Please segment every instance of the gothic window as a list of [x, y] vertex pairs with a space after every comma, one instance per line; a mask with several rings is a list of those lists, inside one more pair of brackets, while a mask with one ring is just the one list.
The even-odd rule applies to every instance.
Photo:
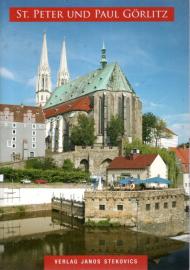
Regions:
[[123, 102], [122, 97], [119, 97], [118, 100], [118, 116], [123, 119]]
[[103, 107], [103, 99], [101, 96], [99, 99], [99, 134], [103, 134], [103, 128], [104, 122]]
[[45, 80], [43, 76], [42, 81], [42, 89], [44, 89], [45, 84]]

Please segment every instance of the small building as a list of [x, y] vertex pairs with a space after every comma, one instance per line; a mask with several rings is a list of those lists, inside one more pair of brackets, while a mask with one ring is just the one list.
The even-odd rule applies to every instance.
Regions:
[[[166, 148], [167, 149], [171, 147], [177, 147], [178, 145], [178, 135], [173, 132], [173, 131], [168, 128], [165, 128], [165, 130], [162, 137], [159, 139], [158, 143], [158, 147], [162, 148]], [[169, 135], [169, 137], [166, 136]], [[165, 135], [166, 134], [168, 135]]]
[[14, 105], [0, 104], [0, 162], [8, 162], [21, 160], [30, 158], [35, 157], [41, 157], [45, 156], [45, 120], [43, 112], [41, 107], [26, 106], [20, 105]]
[[145, 154], [133, 153], [128, 156], [124, 157], [122, 156], [117, 157], [112, 161], [107, 169], [107, 178], [108, 184], [115, 182], [116, 182], [122, 177], [132, 177], [136, 178], [145, 179], [153, 177], [156, 177], [167, 178], [168, 174], [168, 171], [167, 166], [159, 154]]
[[170, 148], [170, 150], [174, 152], [176, 156], [180, 171], [179, 176], [180, 179], [186, 194], [189, 195], [190, 195], [190, 167], [189, 163], [190, 159], [190, 153], [189, 148]]

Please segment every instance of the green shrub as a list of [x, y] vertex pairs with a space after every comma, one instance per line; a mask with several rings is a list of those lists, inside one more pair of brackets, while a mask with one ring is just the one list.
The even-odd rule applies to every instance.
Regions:
[[54, 158], [45, 157], [47, 158], [35, 158], [27, 160], [26, 163], [25, 167], [28, 169], [41, 169], [46, 170], [53, 169], [57, 168], [57, 167], [54, 160], [52, 159]]
[[49, 182], [55, 182], [72, 183], [70, 182], [76, 183], [84, 180], [89, 181], [89, 173], [81, 171], [74, 171], [54, 170], [50, 170], [30, 169], [15, 169], [9, 168], [3, 167], [5, 168], [0, 168], [0, 174], [4, 174], [5, 181], [8, 182], [12, 182], [12, 178], [14, 182], [18, 182], [22, 179], [28, 179], [32, 180], [39, 179], [44, 179], [48, 181]]

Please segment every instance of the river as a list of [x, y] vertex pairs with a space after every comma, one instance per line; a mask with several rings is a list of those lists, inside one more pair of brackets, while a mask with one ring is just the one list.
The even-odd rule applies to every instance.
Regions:
[[46, 215], [39, 214], [24, 216], [17, 216], [13, 218], [0, 221], [0, 270], [43, 270], [43, 259], [44, 255], [53, 255], [86, 254], [120, 254], [124, 255], [131, 254], [137, 254], [148, 255], [149, 259], [149, 270], [188, 270], [188, 243], [183, 241], [169, 238], [165, 236], [157, 236], [130, 230], [126, 228], [104, 228], [98, 229], [86, 228], [79, 223], [66, 219], [60, 220], [56, 214], [47, 213]]

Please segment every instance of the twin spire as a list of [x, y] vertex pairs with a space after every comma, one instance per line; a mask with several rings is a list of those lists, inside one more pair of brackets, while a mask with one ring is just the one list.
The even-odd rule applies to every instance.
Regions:
[[[39, 106], [44, 106], [51, 95], [51, 89], [52, 91], [51, 82], [51, 73], [48, 60], [48, 53], [47, 46], [46, 33], [44, 33], [43, 36], [43, 41], [41, 54], [40, 63], [38, 68], [38, 72], [36, 84], [36, 105]], [[59, 87], [62, 85], [66, 84], [70, 79], [67, 62], [66, 44], [65, 39], [62, 44], [60, 63], [57, 80], [57, 87]], [[101, 61], [100, 61], [102, 69], [106, 66], [107, 62], [106, 55], [106, 51], [105, 46], [103, 41], [103, 46], [101, 52]]]
[[[51, 73], [48, 60], [48, 53], [47, 46], [46, 33], [43, 34], [43, 39], [41, 55], [40, 62], [38, 69], [38, 72], [36, 86], [36, 105], [39, 106], [45, 106], [46, 102], [49, 98], [51, 94], [51, 88], [52, 90], [51, 83]], [[70, 78], [68, 70], [67, 61], [65, 40], [64, 39], [62, 46], [61, 56], [60, 61], [60, 67], [58, 72], [57, 85], [58, 87], [68, 82]]]

